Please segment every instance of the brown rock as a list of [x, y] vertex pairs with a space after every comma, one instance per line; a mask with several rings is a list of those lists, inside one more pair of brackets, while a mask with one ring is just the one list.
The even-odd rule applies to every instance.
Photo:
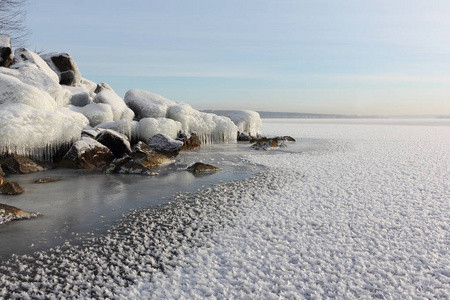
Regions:
[[130, 142], [126, 136], [117, 132], [112, 130], [107, 129], [102, 131], [97, 135], [95, 139], [102, 144], [110, 149], [116, 158], [120, 158], [125, 154], [130, 154], [131, 152]]
[[2, 176], [0, 174], [0, 187], [4, 185], [9, 181], [7, 180]]
[[69, 168], [90, 169], [96, 168], [110, 163], [114, 159], [114, 155], [112, 153], [107, 147], [93, 139], [88, 137], [82, 137], [79, 141], [75, 142], [60, 162], [60, 166]]
[[20, 209], [15, 207], [0, 203], [0, 213], [5, 214], [9, 214], [15, 217], [22, 218], [26, 218], [31, 216], [31, 214]]
[[261, 138], [257, 140], [256, 141], [251, 147], [252, 149], [257, 150], [269, 150], [273, 148], [277, 148], [279, 147], [278, 140], [276, 139]]
[[187, 170], [191, 171], [195, 173], [214, 172], [219, 170], [221, 169], [212, 165], [206, 164], [200, 162], [196, 162], [196, 163], [188, 167]]
[[13, 174], [26, 174], [34, 172], [44, 171], [44, 168], [36, 163], [28, 157], [21, 156], [16, 154], [13, 154], [8, 157], [4, 159], [1, 165], [3, 169], [6, 173]]
[[166, 156], [160, 153], [154, 151], [146, 144], [142, 142], [138, 142], [133, 148], [132, 152], [128, 155], [121, 158], [115, 159], [110, 165], [105, 168], [105, 173], [135, 174], [148, 175], [158, 175], [150, 168], [164, 164], [172, 162], [172, 160]]
[[183, 142], [179, 140], [175, 140], [163, 134], [159, 133], [150, 138], [148, 142], [149, 146], [155, 151], [163, 154], [169, 157], [175, 157], [179, 154], [180, 150], [183, 145]]
[[273, 139], [277, 139], [279, 141], [292, 142], [296, 142], [296, 140], [290, 136], [278, 136]]
[[5, 176], [6, 175], [1, 166], [0, 164], [0, 176]]
[[59, 181], [59, 179], [51, 178], [41, 178], [43, 179], [39, 179], [35, 181], [35, 183], [40, 184], [44, 183], [48, 183], [52, 182]]
[[0, 187], [0, 192], [5, 195], [18, 195], [24, 192], [24, 191], [20, 186], [18, 183], [9, 181], [7, 183]]
[[188, 139], [186, 135], [181, 135], [176, 139], [183, 142], [183, 144], [180, 150], [181, 151], [185, 151], [199, 149], [201, 145], [201, 142], [197, 134], [193, 133], [192, 133], [190, 137]]

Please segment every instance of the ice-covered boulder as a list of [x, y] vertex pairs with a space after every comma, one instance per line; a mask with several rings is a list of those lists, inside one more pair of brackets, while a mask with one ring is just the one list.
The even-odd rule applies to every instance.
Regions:
[[68, 53], [60, 53], [55, 52], [51, 53], [42, 54], [41, 57], [48, 65], [59, 77], [59, 83], [63, 85], [74, 86], [80, 84], [82, 78], [79, 70], [75, 62]]
[[39, 165], [28, 157], [23, 156], [15, 154], [11, 154], [11, 155], [4, 159], [1, 163], [2, 168], [6, 173], [13, 174], [26, 174], [36, 172], [44, 171], [43, 167]]
[[57, 105], [54, 99], [47, 93], [33, 86], [24, 83], [20, 80], [12, 76], [0, 73], [0, 104], [11, 103], [17, 103], [27, 105], [34, 108], [41, 110], [51, 111], [52, 112], [56, 111]]
[[0, 67], [9, 67], [13, 59], [12, 48], [11, 43], [11, 39], [9, 35], [0, 34]]
[[160, 133], [174, 139], [178, 136], [178, 134], [182, 129], [182, 124], [173, 120], [164, 118], [144, 118], [139, 121], [139, 138], [140, 140], [148, 143], [149, 139], [155, 135]]
[[249, 110], [235, 110], [227, 114], [227, 117], [231, 119], [237, 126], [240, 133], [245, 133], [256, 138], [259, 133], [262, 127], [262, 122], [259, 113]]
[[176, 104], [176, 103], [161, 96], [153, 93], [148, 92], [144, 90], [137, 89], [133, 89], [126, 92], [124, 99], [126, 105], [133, 110], [138, 120], [145, 118], [166, 118], [167, 114], [168, 108]]
[[[10, 68], [0, 68], [0, 73], [12, 76], [27, 84], [37, 88], [43, 92], [47, 92], [54, 100], [59, 108], [67, 105], [71, 97], [71, 93], [60, 86], [56, 78], [51, 75], [56, 75], [52, 70], [41, 67], [43, 61], [39, 64], [40, 57], [36, 55], [35, 60], [25, 60], [19, 64], [15, 64]], [[27, 52], [28, 56], [32, 57], [30, 53]], [[38, 61], [38, 63], [34, 62]]]
[[238, 129], [234, 123], [229, 118], [209, 113], [204, 113], [196, 110], [186, 103], [179, 103], [172, 106], [168, 109], [167, 117], [181, 123], [182, 125], [182, 131], [186, 133], [192, 132], [198, 135], [202, 144], [208, 144], [216, 142], [236, 142]]
[[114, 91], [108, 89], [104, 89], [96, 95], [93, 102], [108, 104], [111, 108], [114, 116], [113, 121], [123, 120], [127, 120], [132, 121], [134, 117], [134, 112], [129, 108], [127, 106], [122, 98], [117, 95]]
[[130, 143], [127, 137], [120, 133], [116, 132], [112, 130], [107, 129], [102, 131], [96, 136], [95, 140], [96, 140], [107, 147], [111, 150], [115, 157], [119, 158], [126, 154], [131, 153], [131, 148]]
[[114, 158], [113, 153], [107, 147], [95, 140], [91, 138], [86, 137], [82, 137], [81, 139], [74, 143], [70, 149], [64, 157], [60, 163], [61, 166], [68, 167], [84, 169], [90, 169], [99, 167], [105, 165], [109, 164]]
[[71, 95], [70, 102], [70, 104], [78, 107], [82, 107], [87, 105], [91, 103], [91, 99], [89, 94], [87, 92], [83, 91], [83, 92], [76, 93]]
[[25, 65], [29, 65], [31, 64], [36, 66], [40, 70], [45, 73], [55, 81], [59, 83], [59, 78], [57, 74], [50, 67], [39, 55], [25, 48], [17, 48], [14, 53], [14, 59], [13, 63], [10, 67], [14, 69], [18, 69]]
[[93, 127], [105, 122], [113, 121], [114, 118], [111, 106], [101, 103], [99, 104], [95, 103], [91, 103], [82, 107], [74, 106], [70, 106], [70, 110], [81, 114], [85, 116], [89, 121], [89, 125]]
[[139, 130], [139, 123], [136, 121], [121, 120], [117, 121], [110, 121], [101, 123], [93, 128], [97, 130], [109, 129], [120, 133], [126, 136], [131, 143], [132, 144], [138, 142]]
[[157, 134], [152, 137], [149, 140], [148, 144], [153, 150], [171, 157], [177, 156], [180, 150], [183, 145], [183, 141], [175, 140], [163, 134]]
[[21, 103], [6, 103], [0, 104], [0, 153], [14, 153], [33, 157], [37, 159], [51, 159], [54, 153], [63, 145], [69, 144], [79, 139], [82, 129], [88, 124], [88, 120], [81, 114], [73, 112], [66, 108], [62, 108], [54, 111], [41, 110]]

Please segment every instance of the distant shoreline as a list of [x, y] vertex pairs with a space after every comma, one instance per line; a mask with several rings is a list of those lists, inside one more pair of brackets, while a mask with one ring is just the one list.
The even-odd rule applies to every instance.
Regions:
[[[279, 112], [261, 111], [257, 111], [262, 119], [275, 118], [298, 119], [298, 118], [305, 119], [450, 119], [450, 115], [352, 115], [330, 114], [299, 113], [287, 112]], [[203, 112], [209, 113], [213, 113], [220, 116], [225, 116], [234, 110], [200, 110]]]

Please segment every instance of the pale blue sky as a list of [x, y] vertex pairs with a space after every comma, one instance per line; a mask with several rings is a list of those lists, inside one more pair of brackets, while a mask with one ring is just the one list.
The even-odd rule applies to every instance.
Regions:
[[239, 0], [222, 1], [206, 0], [177, 1], [121, 0], [85, 0], [71, 1], [49, 0], [30, 0], [27, 23], [32, 30], [28, 48], [53, 52], [68, 52], [76, 61], [84, 77], [99, 82], [108, 82], [122, 97], [128, 89], [139, 88], [160, 94], [172, 100], [186, 102], [198, 109], [244, 109], [320, 113], [369, 114], [450, 114], [450, 0], [367, 1]]

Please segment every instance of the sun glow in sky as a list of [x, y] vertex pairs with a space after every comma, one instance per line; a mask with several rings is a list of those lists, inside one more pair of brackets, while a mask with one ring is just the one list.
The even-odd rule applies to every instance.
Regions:
[[131, 88], [145, 89], [175, 101], [187, 102], [197, 109], [244, 109], [314, 113], [360, 114], [450, 114], [450, 0], [371, 1], [297, 0], [224, 0], [159, 1], [137, 0], [129, 2], [114, 0], [81, 0], [77, 1], [35, 0], [29, 5], [27, 23], [32, 31], [28, 47], [32, 50], [43, 50], [50, 52], [68, 52], [76, 61], [83, 77], [99, 82], [108, 82], [121, 97]]

